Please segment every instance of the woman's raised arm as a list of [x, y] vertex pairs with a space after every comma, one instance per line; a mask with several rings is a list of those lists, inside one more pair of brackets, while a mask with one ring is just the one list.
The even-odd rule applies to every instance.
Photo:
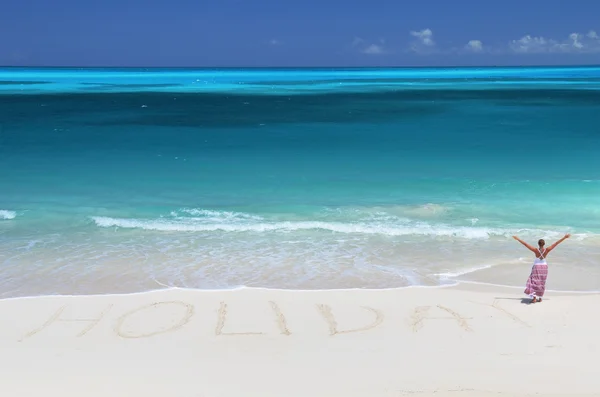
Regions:
[[570, 234], [565, 234], [565, 236], [564, 236], [560, 239], [551, 245], [546, 251], [546, 253], [548, 253], [554, 249], [557, 246], [565, 240], [569, 238], [570, 236]]
[[531, 251], [535, 253], [537, 253], [537, 249], [527, 243], [516, 236], [513, 236], [513, 238], [529, 249]]

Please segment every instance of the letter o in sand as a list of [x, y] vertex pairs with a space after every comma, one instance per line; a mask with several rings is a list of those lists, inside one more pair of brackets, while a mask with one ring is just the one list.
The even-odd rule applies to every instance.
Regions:
[[194, 306], [185, 302], [177, 301], [168, 301], [166, 302], [158, 302], [140, 307], [123, 314], [116, 322], [114, 329], [118, 336], [131, 339], [144, 338], [178, 330], [190, 321], [194, 313]]

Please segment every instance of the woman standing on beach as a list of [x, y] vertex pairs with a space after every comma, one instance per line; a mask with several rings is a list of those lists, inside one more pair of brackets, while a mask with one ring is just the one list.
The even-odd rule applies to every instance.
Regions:
[[542, 238], [538, 242], [538, 248], [535, 248], [522, 240], [516, 236], [512, 237], [518, 241], [534, 253], [535, 258], [531, 273], [527, 281], [526, 288], [524, 292], [532, 298], [532, 303], [541, 302], [545, 291], [545, 287], [548, 271], [548, 266], [546, 260], [546, 256], [558, 245], [566, 239], [570, 237], [570, 234], [566, 234], [564, 237], [557, 241], [548, 248], [544, 248], [545, 242]]

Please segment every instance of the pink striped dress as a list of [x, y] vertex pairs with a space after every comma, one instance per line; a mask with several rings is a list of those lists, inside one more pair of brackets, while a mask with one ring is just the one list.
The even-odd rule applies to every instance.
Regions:
[[539, 251], [540, 257], [535, 259], [530, 275], [527, 281], [525, 290], [524, 292], [532, 298], [538, 297], [539, 298], [543, 297], [545, 291], [546, 281], [548, 273], [548, 266], [544, 255], [546, 252], [545, 248], [544, 251]]

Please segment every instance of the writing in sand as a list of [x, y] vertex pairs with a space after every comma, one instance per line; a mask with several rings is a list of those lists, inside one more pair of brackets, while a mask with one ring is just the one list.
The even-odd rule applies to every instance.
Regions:
[[[207, 336], [218, 337], [249, 337], [272, 336], [288, 337], [305, 333], [319, 334], [328, 337], [342, 337], [348, 334], [375, 332], [384, 328], [404, 329], [408, 333], [419, 333], [426, 329], [429, 322], [448, 321], [456, 325], [451, 327], [458, 333], [472, 333], [487, 322], [496, 327], [503, 323], [509, 327], [532, 328], [529, 324], [500, 305], [497, 300], [492, 303], [472, 302], [460, 305], [473, 308], [466, 314], [462, 314], [445, 304], [421, 305], [384, 311], [375, 307], [352, 304], [306, 304], [300, 310], [297, 306], [285, 313], [280, 304], [274, 301], [267, 301], [250, 305], [230, 304], [226, 302], [215, 302], [213, 307], [203, 304], [200, 311], [194, 304], [178, 300], [156, 302], [120, 311], [113, 303], [97, 307], [93, 312], [87, 308], [85, 315], [68, 304], [62, 305], [51, 311], [46, 311], [47, 316], [11, 326], [22, 330], [19, 342], [25, 342], [58, 327], [68, 327], [69, 331], [65, 333], [77, 338], [83, 338], [93, 332], [109, 332], [120, 338], [129, 339], [151, 338], [195, 327]], [[307, 322], [307, 316], [316, 316], [316, 320]]]

